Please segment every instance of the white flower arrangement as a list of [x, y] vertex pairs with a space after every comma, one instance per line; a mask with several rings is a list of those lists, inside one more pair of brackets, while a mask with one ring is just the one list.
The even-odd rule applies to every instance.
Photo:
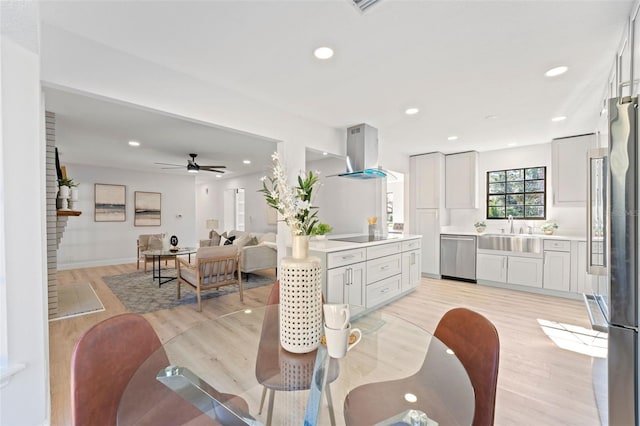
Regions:
[[311, 204], [314, 186], [318, 183], [318, 176], [311, 171], [307, 174], [298, 176], [298, 186], [294, 187], [290, 187], [287, 182], [286, 170], [281, 163], [278, 153], [273, 153], [272, 158], [274, 165], [272, 171], [272, 177], [262, 177], [263, 187], [260, 191], [264, 194], [268, 205], [278, 211], [282, 215], [285, 222], [289, 227], [294, 235], [313, 235], [313, 229], [318, 222], [317, 215], [317, 208]]
[[558, 225], [554, 222], [547, 222], [541, 226], [541, 230], [544, 231], [552, 231], [556, 229], [558, 229]]

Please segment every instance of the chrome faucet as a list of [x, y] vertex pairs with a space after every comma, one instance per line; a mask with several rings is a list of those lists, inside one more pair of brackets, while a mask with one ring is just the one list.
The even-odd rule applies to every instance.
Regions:
[[509, 229], [510, 229], [509, 232], [510, 234], [514, 234], [514, 230], [513, 217], [512, 215], [508, 215]]

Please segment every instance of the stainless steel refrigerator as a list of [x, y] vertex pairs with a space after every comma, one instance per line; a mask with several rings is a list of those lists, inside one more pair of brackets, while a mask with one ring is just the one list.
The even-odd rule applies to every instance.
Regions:
[[638, 425], [638, 297], [640, 240], [638, 236], [639, 195], [638, 132], [638, 98], [624, 97], [609, 100], [608, 149], [591, 152], [588, 159], [588, 201], [587, 248], [589, 273], [596, 276], [593, 281], [594, 292], [584, 296], [594, 330], [608, 331], [608, 353], [606, 370], [608, 377], [608, 422], [610, 426], [627, 425]]

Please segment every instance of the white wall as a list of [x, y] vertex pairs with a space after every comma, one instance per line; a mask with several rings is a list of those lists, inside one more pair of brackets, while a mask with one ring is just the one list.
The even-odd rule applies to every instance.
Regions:
[[[5, 248], [4, 268], [0, 270], [0, 281], [6, 295], [6, 311], [2, 310], [0, 319], [3, 345], [0, 352], [7, 355], [8, 366], [23, 364], [27, 367], [13, 376], [8, 384], [0, 389], [0, 424], [15, 426], [48, 424], [50, 419], [46, 263], [45, 146], [43, 128], [44, 111], [41, 100], [37, 23], [37, 5], [2, 2], [2, 33], [0, 37], [1, 93], [2, 163], [0, 167], [0, 178], [4, 186], [5, 196], [3, 205], [4, 226], [0, 234]], [[14, 23], [19, 28], [20, 44], [6, 34]], [[25, 46], [25, 37], [31, 34], [24, 30], [35, 31], [36, 46]]]
[[[79, 199], [77, 210], [82, 211], [82, 216], [70, 217], [58, 251], [58, 269], [63, 269], [134, 262], [136, 258], [136, 241], [139, 234], [167, 233], [178, 237], [180, 246], [197, 246], [196, 229], [196, 189], [194, 176], [139, 172], [128, 170], [71, 164], [64, 164], [67, 169], [67, 175], [79, 184]], [[126, 185], [126, 222], [94, 222], [94, 183]], [[161, 226], [134, 226], [134, 191], [161, 192]]]
[[314, 161], [307, 164], [307, 170], [320, 171], [320, 182], [319, 189], [313, 201], [319, 208], [318, 216], [321, 222], [327, 223], [333, 227], [333, 234], [364, 233], [368, 231], [367, 217], [377, 216], [380, 222], [386, 220], [386, 215], [381, 206], [382, 201], [386, 202], [386, 179], [373, 179], [363, 180], [333, 176], [346, 171], [344, 159], [328, 158], [323, 160]]
[[[478, 191], [479, 209], [450, 209], [450, 222], [451, 228], [473, 230], [473, 223], [479, 220], [485, 220], [487, 224], [488, 232], [499, 232], [500, 228], [508, 229], [508, 222], [504, 220], [486, 220], [486, 173], [490, 171], [527, 167], [546, 166], [547, 174], [546, 190], [547, 220], [555, 220], [559, 226], [558, 232], [565, 235], [584, 235], [586, 228], [586, 216], [585, 207], [560, 207], [552, 205], [552, 185], [553, 179], [551, 143], [542, 144], [492, 151], [480, 152], [478, 164]], [[534, 227], [534, 231], [540, 232], [539, 226], [545, 221], [537, 220], [514, 220], [515, 231], [518, 232], [521, 225], [526, 230], [527, 225]]]

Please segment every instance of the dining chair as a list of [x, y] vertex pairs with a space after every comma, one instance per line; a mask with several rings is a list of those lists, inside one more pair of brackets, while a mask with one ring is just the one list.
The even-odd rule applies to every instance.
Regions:
[[243, 301], [243, 292], [241, 270], [239, 263], [240, 255], [236, 246], [230, 245], [225, 246], [211, 247], [201, 247], [197, 250], [195, 258], [195, 263], [192, 264], [181, 258], [177, 258], [177, 298], [180, 299], [181, 295], [181, 285], [184, 284], [188, 285], [195, 289], [198, 303], [198, 311], [202, 312], [202, 307], [201, 292], [204, 290], [215, 289], [228, 285], [239, 285], [239, 290], [240, 300]]
[[[446, 312], [437, 325], [434, 336], [454, 352], [467, 373], [475, 394], [475, 407], [472, 426], [489, 426], [494, 424], [495, 407], [500, 345], [496, 328], [487, 318], [466, 308], [456, 308]], [[450, 391], [442, 389], [432, 389], [424, 385], [429, 374], [429, 350], [419, 371], [413, 375], [399, 380], [366, 384], [358, 387], [349, 392], [344, 403], [344, 417], [347, 425], [369, 425], [381, 422], [407, 410], [417, 409], [415, 403], [409, 402], [402, 398], [392, 399], [388, 395], [404, 395], [408, 392], [417, 395], [417, 400], [426, 403], [426, 416], [439, 418], [439, 424], [454, 423], [454, 415], [450, 412], [451, 408], [443, 406], [440, 393]]]
[[[300, 354], [290, 353], [281, 347], [279, 337], [279, 311], [275, 309], [266, 309], [257, 355], [255, 372], [257, 381], [263, 386], [259, 411], [259, 415], [262, 411], [268, 390], [269, 396], [266, 426], [270, 426], [272, 422], [272, 417], [276, 391], [293, 391], [310, 389], [313, 376], [317, 350], [308, 353]], [[279, 304], [280, 286], [279, 280], [276, 280], [267, 299], [267, 306]], [[338, 375], [338, 364], [332, 359], [327, 375], [327, 383], [334, 381]], [[335, 425], [335, 418], [329, 385], [326, 386], [326, 394], [331, 425]]]
[[[191, 425], [220, 425], [221, 423], [212, 419], [180, 396], [155, 379], [158, 372], [170, 364], [167, 356], [157, 335], [145, 318], [137, 314], [126, 313], [109, 318], [93, 326], [82, 335], [74, 348], [71, 364], [71, 422], [73, 426], [99, 425], [114, 426], [118, 423], [128, 425], [138, 424], [175, 425], [187, 423]], [[220, 400], [232, 401], [234, 405], [248, 412], [248, 407], [245, 401], [234, 395], [217, 393]], [[135, 395], [135, 400], [121, 401], [125, 389]], [[128, 403], [123, 410], [128, 415], [118, 418], [118, 409]], [[131, 380], [135, 373], [139, 380]], [[164, 407], [156, 411], [157, 407]]]

